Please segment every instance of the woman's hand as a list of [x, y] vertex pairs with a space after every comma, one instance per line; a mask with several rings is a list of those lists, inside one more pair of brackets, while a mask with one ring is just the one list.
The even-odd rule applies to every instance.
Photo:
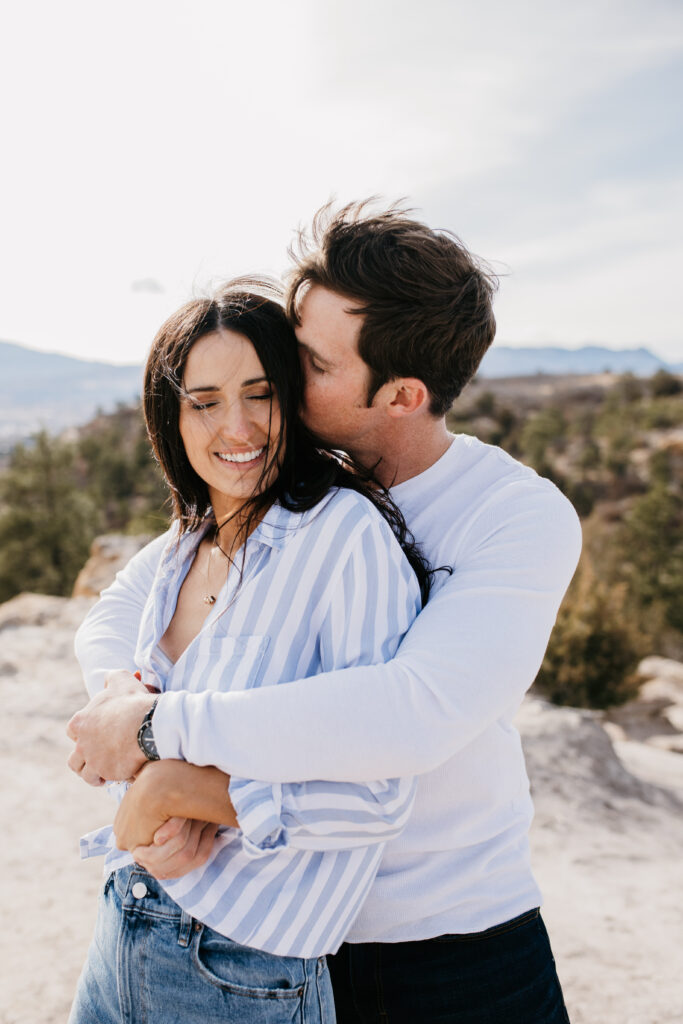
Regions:
[[146, 764], [138, 774], [121, 802], [114, 823], [114, 830], [118, 847], [132, 852], [135, 847], [153, 845], [155, 833], [171, 818], [190, 818], [238, 828], [237, 818], [228, 794], [229, 776], [214, 767], [200, 767], [181, 761], [164, 759]]
[[140, 864], [154, 877], [161, 880], [180, 877], [204, 865], [211, 855], [218, 826], [214, 824], [196, 820], [172, 817], [156, 832], [153, 844], [134, 848], [131, 852], [136, 862]]
[[113, 827], [118, 849], [132, 851], [135, 847], [153, 844], [155, 833], [173, 816], [164, 809], [164, 797], [163, 778], [159, 780], [160, 785], [155, 787], [155, 766], [163, 762], [153, 762], [143, 767], [137, 775], [121, 801], [114, 820]]

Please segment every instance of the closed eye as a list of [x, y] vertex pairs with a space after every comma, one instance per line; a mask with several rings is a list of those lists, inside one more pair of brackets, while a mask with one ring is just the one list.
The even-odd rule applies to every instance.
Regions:
[[318, 374], [323, 374], [327, 371], [325, 368], [315, 361], [315, 359], [309, 350], [305, 349], [302, 347], [307, 363], [311, 370]]
[[214, 407], [219, 403], [215, 402], [198, 403], [196, 402], [189, 402], [190, 408], [194, 411], [204, 411]]

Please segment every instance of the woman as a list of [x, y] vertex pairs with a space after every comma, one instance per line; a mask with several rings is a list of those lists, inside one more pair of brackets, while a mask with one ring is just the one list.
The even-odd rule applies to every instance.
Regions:
[[[242, 280], [209, 299], [190, 302], [164, 324], [154, 342], [145, 374], [144, 409], [151, 441], [173, 494], [174, 524], [165, 536], [156, 540], [160, 561], [140, 626], [137, 655], [142, 684], [165, 692], [272, 685], [304, 675], [390, 658], [420, 607], [420, 587], [387, 522], [399, 536], [426, 592], [428, 574], [391, 502], [314, 441], [297, 419], [301, 385], [295, 339], [278, 302], [253, 292]], [[336, 950], [367, 893], [387, 839], [400, 829], [410, 810], [414, 787], [409, 779], [363, 784], [323, 783], [283, 786], [232, 778], [219, 831], [206, 864], [182, 878], [158, 882], [114, 845], [110, 828], [85, 838], [87, 853], [107, 852], [106, 873], [95, 935], [72, 1008], [71, 1023], [120, 1021], [310, 1022], [335, 1019], [324, 954]], [[202, 806], [224, 785], [218, 772], [194, 802], [191, 817], [202, 817]], [[193, 767], [179, 764], [179, 773], [192, 773]]]

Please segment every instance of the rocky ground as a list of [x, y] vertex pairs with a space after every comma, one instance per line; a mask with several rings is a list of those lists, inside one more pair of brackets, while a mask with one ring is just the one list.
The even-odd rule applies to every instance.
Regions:
[[[650, 658], [642, 667], [645, 681], [638, 700], [608, 716], [559, 708], [529, 698], [519, 715], [537, 812], [532, 835], [534, 866], [546, 899], [544, 910], [573, 1024], [678, 1024], [683, 1018], [683, 906], [681, 901], [683, 825], [683, 665]], [[0, 1024], [63, 1024], [94, 922], [100, 863], [78, 861], [77, 836], [107, 821], [110, 813], [104, 792], [87, 788], [64, 767], [70, 746], [63, 726], [84, 697], [72, 649], [73, 634], [92, 598], [63, 599], [23, 595], [0, 607], [0, 699], [5, 713], [0, 758], [5, 784], [2, 792], [4, 839], [0, 855], [0, 901], [6, 926], [0, 935], [3, 980], [0, 989]], [[102, 554], [114, 565], [111, 543]], [[83, 578], [80, 593], [88, 593], [88, 579]]]

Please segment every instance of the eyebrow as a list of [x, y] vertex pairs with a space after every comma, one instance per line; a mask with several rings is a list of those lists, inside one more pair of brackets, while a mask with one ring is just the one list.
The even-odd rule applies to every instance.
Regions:
[[[189, 389], [185, 389], [187, 394], [192, 394], [200, 392], [217, 392], [221, 390], [221, 388], [215, 385], [206, 385], [204, 386], [199, 386]], [[271, 383], [270, 379], [265, 376], [245, 380], [242, 382], [241, 387], [246, 387], [261, 383]]]
[[334, 364], [320, 355], [316, 350], [306, 343], [299, 341], [298, 343], [298, 347], [306, 352], [310, 356], [320, 363], [327, 367], [333, 368]]

